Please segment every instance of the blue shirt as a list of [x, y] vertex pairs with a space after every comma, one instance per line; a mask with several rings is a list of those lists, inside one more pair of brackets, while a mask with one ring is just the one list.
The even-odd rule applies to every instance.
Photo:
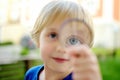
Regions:
[[[44, 68], [44, 66], [42, 65], [38, 66], [33, 67], [26, 72], [25, 79], [23, 80], [39, 80], [39, 74]], [[66, 77], [62, 80], [72, 80], [72, 73], [70, 74]]]

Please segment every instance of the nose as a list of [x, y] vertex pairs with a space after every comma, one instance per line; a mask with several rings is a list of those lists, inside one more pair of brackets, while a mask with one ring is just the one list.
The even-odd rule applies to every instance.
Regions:
[[57, 52], [60, 53], [66, 53], [66, 51], [64, 47], [60, 45], [58, 46], [57, 47]]

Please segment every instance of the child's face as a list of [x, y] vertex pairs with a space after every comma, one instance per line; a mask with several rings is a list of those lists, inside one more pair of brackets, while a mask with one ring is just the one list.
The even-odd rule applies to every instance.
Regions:
[[[59, 38], [58, 40], [59, 36], [58, 37], [59, 33], [58, 33], [60, 28], [60, 26], [59, 28], [61, 22], [57, 23], [55, 23], [45, 27], [42, 31], [40, 35], [39, 43], [41, 44], [39, 44], [40, 52], [41, 56], [45, 66], [48, 66], [46, 67], [54, 71], [61, 72], [70, 73], [72, 69], [71, 61], [70, 57], [70, 53], [69, 55], [66, 50], [60, 43]], [[85, 37], [89, 35], [88, 31], [89, 33], [88, 27], [87, 29], [83, 23], [84, 27], [81, 28], [83, 32], [79, 35], [84, 35], [86, 41], [87, 40], [88, 42], [88, 38], [87, 37]]]

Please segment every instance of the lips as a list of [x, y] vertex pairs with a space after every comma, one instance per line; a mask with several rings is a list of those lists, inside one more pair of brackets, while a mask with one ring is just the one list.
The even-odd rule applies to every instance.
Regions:
[[57, 58], [53, 57], [53, 61], [54, 60], [57, 62], [62, 63], [70, 60], [62, 58]]

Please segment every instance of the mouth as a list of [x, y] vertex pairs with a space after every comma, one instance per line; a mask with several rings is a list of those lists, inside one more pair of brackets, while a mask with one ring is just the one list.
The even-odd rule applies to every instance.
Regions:
[[52, 57], [54, 58], [52, 59], [59, 63], [63, 63], [69, 61], [69, 59], [59, 58]]

